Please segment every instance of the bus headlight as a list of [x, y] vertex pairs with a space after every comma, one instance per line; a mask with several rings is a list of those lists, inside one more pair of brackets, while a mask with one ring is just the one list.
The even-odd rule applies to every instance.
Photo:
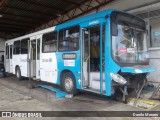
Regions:
[[126, 82], [127, 82], [125, 78], [124, 78], [120, 75], [118, 74], [110, 73], [111, 78], [116, 82], [122, 85], [126, 84]]

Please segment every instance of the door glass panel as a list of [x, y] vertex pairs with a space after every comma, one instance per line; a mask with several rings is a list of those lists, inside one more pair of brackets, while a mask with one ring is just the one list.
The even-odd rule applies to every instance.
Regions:
[[10, 59], [12, 59], [12, 45], [10, 45]]
[[20, 47], [21, 49], [20, 45], [21, 47], [20, 42], [21, 41], [15, 41], [14, 44], [14, 49], [13, 54], [16, 55], [20, 54], [21, 50]]
[[40, 39], [41, 38], [37, 39], [37, 54], [36, 67], [36, 78], [39, 79], [40, 77]]
[[30, 73], [29, 73], [31, 77], [36, 77], [36, 39], [31, 40], [33, 39], [30, 40], [30, 45], [29, 56], [30, 60], [29, 65], [29, 69]]
[[7, 44], [6, 49], [6, 59], [9, 59], [9, 46]]
[[105, 93], [105, 25], [103, 25], [102, 28], [102, 91], [100, 92]]
[[25, 38], [27, 39], [22, 39], [21, 42], [21, 54], [27, 54], [28, 52], [28, 46], [27, 46], [29, 38]]
[[89, 74], [90, 68], [89, 70], [90, 66], [89, 68], [90, 58], [89, 56], [90, 52], [89, 46], [90, 40], [90, 34], [89, 30], [85, 29], [83, 31], [83, 80], [82, 84], [83, 82], [83, 87], [88, 87], [89, 85]]
[[32, 45], [31, 50], [32, 48], [31, 52], [32, 51], [31, 57], [32, 55], [32, 60], [36, 60], [36, 40], [32, 40], [31, 43], [31, 47]]
[[100, 70], [100, 26], [99, 25], [97, 26], [91, 27], [90, 30], [90, 38], [91, 36], [90, 41], [90, 49], [91, 57], [90, 55], [91, 59], [91, 71], [94, 72], [99, 72]]
[[83, 45], [82, 49], [83, 53], [83, 69], [82, 67], [83, 73], [83, 80], [82, 85], [84, 88], [85, 89], [90, 89], [91, 91], [95, 91], [99, 93], [104, 93], [105, 89], [104, 78], [105, 67], [104, 69], [105, 61], [105, 25], [97, 25], [95, 26], [94, 26], [86, 28], [82, 31]]
[[41, 59], [40, 58], [40, 39], [37, 39], [37, 60]]

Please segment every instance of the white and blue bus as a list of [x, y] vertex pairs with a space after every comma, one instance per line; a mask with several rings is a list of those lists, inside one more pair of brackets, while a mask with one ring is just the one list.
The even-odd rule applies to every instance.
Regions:
[[6, 46], [5, 55], [5, 71], [11, 73], [16, 74], [17, 78], [20, 79], [23, 77], [30, 77], [43, 81], [60, 85], [66, 93], [75, 94], [79, 90], [94, 92], [103, 95], [109, 96], [113, 95], [118, 91], [122, 91], [123, 100], [129, 93], [128, 89], [132, 89], [136, 91], [140, 90], [142, 85], [146, 80], [147, 74], [155, 70], [150, 67], [147, 57], [146, 38], [146, 29], [145, 22], [141, 19], [133, 15], [123, 12], [115, 10], [106, 10], [104, 11], [98, 12], [84, 17], [75, 19], [58, 25], [53, 27], [30, 34], [6, 41], [5, 46]]

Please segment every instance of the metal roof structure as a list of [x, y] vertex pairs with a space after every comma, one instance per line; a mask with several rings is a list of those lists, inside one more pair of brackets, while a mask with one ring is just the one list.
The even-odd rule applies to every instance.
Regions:
[[8, 34], [9, 35], [17, 36], [33, 32], [47, 28], [64, 22], [78, 17], [91, 11], [100, 7], [109, 3], [113, 1], [114, 0], [0, 0], [0, 36]]

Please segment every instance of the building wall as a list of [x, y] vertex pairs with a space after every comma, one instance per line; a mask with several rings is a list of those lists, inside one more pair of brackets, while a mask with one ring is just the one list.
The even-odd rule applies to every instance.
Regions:
[[139, 6], [143, 6], [147, 4], [154, 3], [152, 2], [156, 2], [159, 0], [134, 0], [136, 1], [130, 0], [116, 0], [112, 2], [111, 3], [100, 8], [100, 10], [109, 9], [114, 9], [123, 10], [127, 10], [135, 8]]
[[155, 70], [155, 72], [150, 73], [148, 79], [148, 81], [156, 82], [160, 82], [160, 50], [150, 50], [149, 52], [151, 60], [150, 58], [150, 66], [152, 66]]
[[[129, 0], [115, 0], [110, 3], [103, 6], [99, 8], [98, 11], [100, 11], [110, 9], [124, 10], [124, 11], [128, 10], [127, 11], [138, 7], [141, 6], [148, 5], [155, 2], [160, 2], [157, 0], [135, 0], [137, 1]], [[92, 12], [86, 14], [95, 13], [97, 10], [93, 10]]]
[[149, 20], [149, 24], [150, 28], [149, 26], [150, 30], [149, 28], [150, 34], [150, 39], [148, 39], [149, 48], [147, 49], [149, 49], [150, 59], [150, 66], [152, 66], [155, 70], [156, 71], [150, 74], [149, 75], [148, 81], [149, 79], [149, 81], [158, 82], [160, 81], [159, 79], [160, 77], [160, 19], [158, 18], [154, 19]]

